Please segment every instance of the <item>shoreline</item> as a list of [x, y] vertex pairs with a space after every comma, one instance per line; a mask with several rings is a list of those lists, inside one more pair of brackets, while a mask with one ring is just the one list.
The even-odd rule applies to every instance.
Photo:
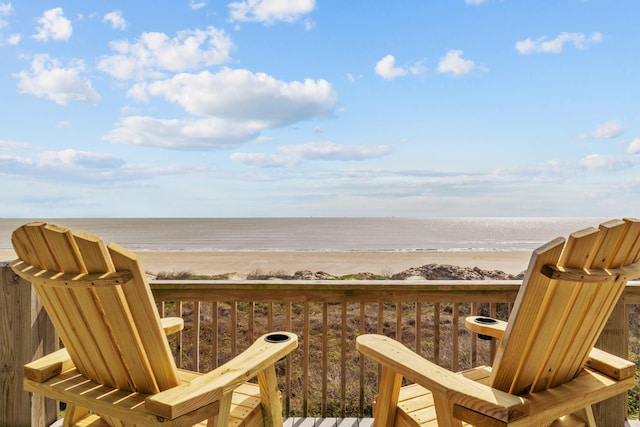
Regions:
[[[515, 275], [526, 269], [531, 252], [465, 252], [423, 253], [389, 252], [160, 252], [150, 251], [137, 253], [146, 272], [157, 274], [161, 272], [169, 273], [186, 271], [199, 275], [217, 275], [235, 273], [242, 276], [259, 271], [265, 273], [282, 272], [290, 275], [300, 270], [321, 271], [335, 275], [343, 275], [367, 272], [375, 274], [392, 274], [428, 264], [447, 264], [462, 267], [476, 267], [486, 270], [499, 270]], [[10, 251], [0, 251], [0, 261], [11, 261], [17, 257]]]

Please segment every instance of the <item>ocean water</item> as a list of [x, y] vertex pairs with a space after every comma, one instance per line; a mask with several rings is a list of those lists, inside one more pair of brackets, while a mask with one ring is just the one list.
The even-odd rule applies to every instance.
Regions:
[[[372, 251], [451, 252], [498, 251], [529, 251], [552, 239], [589, 226], [596, 226], [605, 219], [599, 218], [510, 218], [427, 218], [423, 219], [401, 218], [201, 218], [105, 219], [56, 219], [48, 221], [87, 231], [100, 236], [107, 242], [116, 242], [133, 251], [182, 251], [195, 252], [218, 251], [311, 251], [362, 252]], [[0, 219], [0, 251], [11, 250], [10, 236], [13, 229], [30, 220], [20, 219]]]

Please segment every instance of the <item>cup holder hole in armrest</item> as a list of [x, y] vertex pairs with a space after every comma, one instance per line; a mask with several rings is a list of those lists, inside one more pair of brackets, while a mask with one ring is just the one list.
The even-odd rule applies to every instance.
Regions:
[[479, 324], [486, 325], [497, 324], [498, 322], [497, 320], [492, 318], [486, 317], [478, 317], [474, 319], [474, 323], [475, 322]]
[[[477, 324], [486, 325], [494, 325], [498, 323], [499, 322], [495, 319], [487, 317], [478, 317], [472, 320]], [[489, 341], [493, 339], [491, 336], [483, 334], [478, 334], [478, 339]]]
[[279, 333], [272, 333], [274, 334], [269, 334], [264, 338], [266, 342], [273, 343], [280, 343], [289, 341], [292, 338], [288, 335]]

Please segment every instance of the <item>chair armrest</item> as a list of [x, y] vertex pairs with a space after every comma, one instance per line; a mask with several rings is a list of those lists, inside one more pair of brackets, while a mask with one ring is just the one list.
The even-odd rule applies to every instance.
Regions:
[[484, 316], [470, 316], [465, 318], [465, 325], [467, 329], [482, 336], [484, 336], [498, 339], [502, 339], [508, 323], [504, 321], [499, 320]]
[[56, 376], [62, 372], [66, 371], [75, 367], [75, 366], [66, 349], [63, 348], [27, 364], [23, 367], [23, 376], [27, 379], [40, 383], [42, 383]]
[[[613, 355], [597, 348], [593, 348], [585, 365], [618, 380], [626, 379], [635, 375], [635, 364], [625, 359]], [[465, 318], [465, 326], [471, 331], [477, 334], [499, 339], [502, 339], [507, 326], [508, 322], [481, 316], [470, 316]]]
[[529, 415], [530, 409], [528, 400], [481, 384], [449, 371], [423, 358], [395, 340], [381, 335], [366, 334], [358, 337], [356, 343], [356, 347], [362, 354], [431, 391], [446, 397], [454, 405], [458, 405], [477, 413], [483, 414], [502, 422], [510, 422]]
[[617, 380], [623, 380], [629, 378], [633, 378], [635, 375], [635, 363], [629, 361], [601, 350], [594, 347], [590, 353], [586, 365], [587, 366]]
[[[67, 370], [74, 368], [75, 366], [66, 349], [63, 348], [27, 364], [23, 367], [23, 376], [27, 379], [41, 383]], [[184, 328], [184, 322], [182, 318], [176, 317], [161, 318], [161, 323], [166, 335], [170, 335], [180, 331]]]
[[184, 326], [184, 320], [179, 317], [166, 317], [160, 319], [162, 327], [166, 336], [168, 336], [183, 330]]
[[295, 334], [287, 332], [278, 332], [264, 335], [253, 343], [248, 349], [225, 364], [210, 372], [183, 384], [145, 398], [145, 407], [147, 411], [166, 419], [173, 419], [203, 407], [219, 400], [239, 386], [257, 375], [287, 355], [297, 347], [298, 339]]

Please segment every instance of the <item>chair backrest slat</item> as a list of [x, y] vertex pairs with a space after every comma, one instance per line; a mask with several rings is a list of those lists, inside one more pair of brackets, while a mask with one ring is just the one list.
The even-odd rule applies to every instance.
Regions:
[[[553, 281], [543, 275], [533, 274], [547, 264], [557, 264], [565, 241], [561, 238], [550, 242], [533, 252], [531, 260], [527, 270], [527, 274], [519, 291], [505, 333], [496, 353], [490, 382], [493, 387], [511, 393], [515, 390], [524, 391], [533, 381], [528, 370], [530, 365], [544, 358], [544, 349], [537, 345], [530, 337], [547, 328], [545, 324], [549, 319], [532, 310], [523, 310], [519, 308], [526, 304], [536, 307], [543, 307]], [[529, 328], [526, 334], [521, 333], [525, 328]], [[548, 341], [552, 336], [543, 336]]]
[[496, 356], [492, 372], [491, 383], [493, 387], [515, 394], [541, 391], [565, 383], [577, 375], [584, 366], [588, 357], [626, 284], [626, 277], [606, 283], [590, 281], [570, 281], [551, 279], [542, 273], [544, 265], [583, 269], [587, 275], [589, 269], [611, 269], [625, 266], [637, 261], [640, 244], [640, 224], [636, 219], [610, 221], [602, 224], [599, 229], [590, 228], [571, 234], [565, 243], [560, 239], [543, 246], [534, 253]]
[[[100, 238], [83, 232], [74, 233], [65, 227], [41, 223], [30, 223], [16, 230], [11, 238], [20, 260], [33, 267], [21, 266], [23, 274], [29, 276], [71, 357], [80, 372], [93, 381], [119, 389], [147, 393], [155, 393], [178, 385], [176, 366], [161, 325], [158, 313], [144, 273], [136, 256], [116, 246], [107, 249]], [[130, 271], [133, 279], [124, 284], [116, 283], [106, 286], [66, 286], [47, 286], [46, 281], [39, 281], [38, 277], [43, 269], [49, 275], [56, 273], [78, 273], [75, 281], [82, 283], [84, 274]]]
[[70, 229], [51, 224], [47, 224], [42, 229], [44, 238], [50, 251], [50, 256], [58, 267], [57, 270], [64, 273], [87, 273], [87, 271], [78, 248], [75, 242], [74, 237]]
[[160, 391], [178, 385], [177, 368], [161, 324], [159, 314], [150, 288], [146, 280], [146, 276], [136, 255], [114, 243], [110, 243], [108, 249], [113, 264], [117, 271], [130, 271], [133, 277], [131, 282], [121, 287], [124, 297], [132, 307], [131, 314], [134, 326], [137, 331], [144, 331], [140, 338], [144, 355], [152, 356], [148, 361]]
[[76, 231], [74, 234], [75, 241], [80, 251], [88, 273], [94, 273], [111, 272], [115, 271], [103, 241], [100, 237], [92, 235], [88, 233], [80, 231]]
[[32, 223], [24, 226], [23, 228], [26, 239], [27, 245], [25, 248], [29, 254], [32, 265], [43, 270], [52, 271], [58, 271], [59, 267], [51, 250], [44, 234], [44, 228], [47, 223]]

